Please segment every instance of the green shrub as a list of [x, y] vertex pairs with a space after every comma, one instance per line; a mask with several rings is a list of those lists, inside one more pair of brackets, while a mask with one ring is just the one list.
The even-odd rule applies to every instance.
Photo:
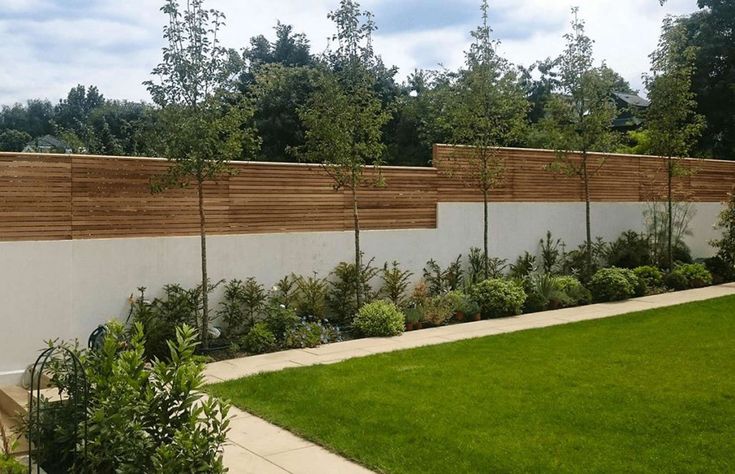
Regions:
[[12, 452], [17, 446], [17, 439], [11, 439], [10, 435], [6, 432], [4, 425], [0, 422], [0, 473], [5, 474], [25, 474], [27, 471], [27, 467], [13, 456]]
[[407, 303], [406, 292], [409, 285], [409, 281], [413, 273], [407, 270], [400, 270], [399, 262], [393, 261], [391, 267], [386, 262], [382, 271], [381, 277], [383, 284], [380, 293], [387, 299], [395, 304], [399, 308], [404, 307]]
[[461, 255], [445, 269], [442, 269], [438, 263], [433, 259], [428, 261], [423, 271], [423, 278], [427, 285], [430, 296], [438, 296], [448, 291], [453, 291], [459, 289], [463, 279], [464, 272], [461, 265]]
[[333, 271], [327, 298], [330, 311], [330, 318], [348, 326], [359, 310], [356, 297], [357, 289], [360, 288], [363, 304], [372, 301], [375, 296], [370, 283], [380, 270], [372, 266], [373, 259], [362, 265], [358, 272], [354, 263], [341, 262]]
[[454, 316], [454, 306], [456, 302], [453, 297], [447, 298], [447, 295], [441, 295], [439, 296], [429, 297], [423, 301], [419, 307], [422, 315], [422, 321], [435, 326], [439, 326], [448, 322]]
[[67, 401], [57, 402], [62, 410], [86, 405], [88, 442], [73, 466], [73, 447], [82, 441], [82, 431], [77, 429], [79, 420], [68, 416], [59, 416], [55, 409], [31, 412], [24, 425], [26, 435], [32, 425], [36, 458], [47, 472], [90, 472], [99, 473], [122, 472], [191, 472], [192, 466], [204, 466], [208, 473], [223, 473], [222, 452], [228, 429], [228, 405], [216, 399], [203, 396], [204, 366], [195, 352], [198, 337], [195, 330], [186, 326], [175, 329], [175, 339], [169, 342], [169, 357], [148, 363], [145, 357], [143, 325], [137, 322], [131, 331], [127, 331], [118, 323], [109, 323], [107, 333], [99, 349], [92, 351], [82, 351], [72, 344], [62, 345], [78, 355], [84, 366], [89, 388], [86, 401], [75, 399], [81, 393], [70, 388], [79, 383], [67, 363], [51, 363], [48, 367], [53, 385], [68, 396]]
[[327, 314], [327, 307], [328, 283], [325, 279], [320, 278], [315, 274], [313, 276], [307, 277], [297, 276], [295, 279], [296, 290], [293, 302], [296, 313], [299, 317], [306, 318], [313, 321], [317, 321], [325, 319]]
[[470, 296], [479, 304], [483, 317], [490, 318], [495, 318], [521, 314], [523, 306], [527, 296], [521, 285], [513, 281], [501, 279], [488, 279], [472, 287], [470, 291]]
[[688, 289], [688, 283], [687, 279], [685, 275], [679, 272], [673, 271], [665, 275], [664, 279], [664, 283], [667, 288], [676, 291], [680, 291]]
[[713, 283], [718, 284], [735, 281], [735, 266], [729, 263], [720, 256], [714, 256], [716, 257], [709, 258], [704, 261], [705, 266], [712, 275], [713, 279]]
[[651, 258], [652, 250], [649, 244], [649, 240], [642, 235], [631, 230], [624, 233], [614, 242], [609, 245], [607, 252], [607, 260], [608, 266], [631, 269], [651, 264]]
[[712, 283], [712, 275], [703, 264], [687, 264], [676, 267], [669, 275], [681, 275], [682, 279], [676, 276], [670, 276], [667, 280], [667, 287], [670, 283], [677, 286], [668, 286], [671, 288], [677, 290], [699, 288], [711, 285]]
[[636, 295], [637, 288], [640, 288], [639, 281], [635, 274], [630, 270], [612, 267], [599, 270], [592, 276], [589, 285], [592, 294], [595, 301], [602, 302], [618, 301], [628, 299]]
[[298, 325], [301, 321], [294, 310], [285, 306], [276, 304], [271, 304], [266, 310], [266, 315], [264, 322], [267, 324], [268, 328], [278, 341], [283, 341], [288, 330]]
[[283, 346], [288, 349], [311, 348], [324, 344], [341, 341], [342, 339], [339, 329], [325, 322], [315, 322], [302, 319], [294, 326], [287, 328], [284, 337]]
[[663, 272], [658, 268], [654, 266], [641, 266], [634, 269], [634, 273], [645, 286], [646, 293], [654, 292], [664, 286], [663, 280], [664, 276]]
[[265, 322], [257, 322], [250, 330], [247, 335], [243, 337], [240, 344], [243, 349], [252, 354], [260, 354], [272, 351], [277, 347], [276, 337]]
[[386, 301], [376, 301], [362, 307], [353, 321], [353, 327], [362, 335], [368, 337], [385, 337], [399, 335], [405, 330], [405, 316], [393, 303]]
[[562, 292], [565, 296], [564, 307], [570, 307], [582, 305], [586, 305], [592, 302], [592, 297], [591, 293], [577, 278], [570, 276], [561, 276], [555, 278], [560, 292]]

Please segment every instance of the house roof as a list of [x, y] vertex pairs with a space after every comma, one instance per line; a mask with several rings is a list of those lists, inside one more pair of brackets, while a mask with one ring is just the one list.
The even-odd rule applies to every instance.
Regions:
[[633, 106], [645, 108], [650, 106], [650, 101], [640, 97], [638, 95], [620, 92], [614, 92], [613, 95], [618, 99], [628, 105]]
[[26, 148], [34, 149], [43, 148], [51, 148], [61, 150], [66, 150], [71, 148], [67, 143], [51, 135], [44, 135], [44, 136], [36, 138], [29, 142], [26, 146]]

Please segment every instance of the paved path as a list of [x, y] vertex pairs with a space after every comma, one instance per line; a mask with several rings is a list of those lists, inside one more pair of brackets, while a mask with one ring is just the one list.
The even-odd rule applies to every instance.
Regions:
[[[213, 363], [207, 366], [205, 374], [208, 384], [241, 378], [258, 373], [277, 371], [285, 368], [335, 363], [352, 358], [498, 334], [604, 318], [645, 310], [710, 299], [735, 294], [735, 283], [719, 286], [638, 298], [622, 302], [591, 305], [501, 319], [488, 320], [409, 332], [397, 337], [362, 339], [331, 344], [312, 349], [293, 350]], [[225, 450], [225, 463], [233, 474], [257, 473], [262, 474], [280, 473], [305, 474], [334, 474], [370, 473], [366, 469], [267, 422], [233, 407], [231, 428], [228, 445]]]

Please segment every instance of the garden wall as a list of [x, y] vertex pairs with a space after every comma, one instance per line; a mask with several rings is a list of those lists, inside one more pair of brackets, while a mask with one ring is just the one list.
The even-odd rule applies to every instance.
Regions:
[[[32, 358], [44, 339], [80, 337], [84, 339], [100, 322], [127, 316], [128, 298], [141, 285], [154, 297], [164, 284], [175, 282], [194, 287], [199, 277], [196, 200], [191, 190], [174, 190], [158, 196], [149, 194], [150, 178], [166, 169], [165, 160], [56, 155], [0, 154], [0, 299], [3, 303], [0, 331], [0, 379], [14, 377]], [[342, 191], [335, 191], [319, 166], [237, 163], [236, 174], [208, 186], [209, 260], [211, 278], [245, 278], [252, 275], [268, 286], [289, 272], [326, 275], [338, 262], [351, 259], [353, 243], [349, 197]], [[385, 168], [385, 188], [361, 190], [365, 254], [379, 265], [394, 259], [418, 275], [427, 259], [434, 258], [444, 265], [472, 247], [482, 245], [482, 201], [462, 178], [465, 148], [435, 147], [434, 169]], [[580, 243], [584, 234], [584, 207], [579, 180], [550, 173], [545, 167], [555, 156], [547, 151], [505, 149], [506, 183], [493, 194], [490, 210], [492, 255], [512, 259], [525, 251], [536, 251], [541, 236], [549, 229], [571, 247]], [[594, 234], [611, 240], [627, 229], [641, 229], [648, 200], [662, 197], [663, 162], [657, 158], [610, 155], [592, 183], [592, 220]], [[711, 254], [707, 241], [715, 236], [712, 226], [735, 176], [735, 163], [693, 160], [684, 162], [697, 172], [677, 180], [677, 192], [696, 207], [689, 243], [697, 257]]]

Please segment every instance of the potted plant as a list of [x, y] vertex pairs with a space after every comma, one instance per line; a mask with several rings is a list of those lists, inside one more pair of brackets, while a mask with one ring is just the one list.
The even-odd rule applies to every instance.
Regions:
[[463, 301], [466, 297], [464, 293], [458, 290], [450, 291], [443, 296], [445, 306], [451, 309], [451, 313], [456, 321], [464, 321], [465, 319], [466, 313], [464, 313], [462, 306]]
[[411, 331], [415, 329], [420, 329], [420, 321], [422, 316], [421, 311], [417, 308], [413, 307], [408, 309], [405, 311], [406, 331]]
[[479, 304], [475, 300], [468, 296], [465, 296], [461, 302], [460, 311], [465, 315], [465, 319], [469, 321], [477, 321], [481, 320], [481, 313]]

